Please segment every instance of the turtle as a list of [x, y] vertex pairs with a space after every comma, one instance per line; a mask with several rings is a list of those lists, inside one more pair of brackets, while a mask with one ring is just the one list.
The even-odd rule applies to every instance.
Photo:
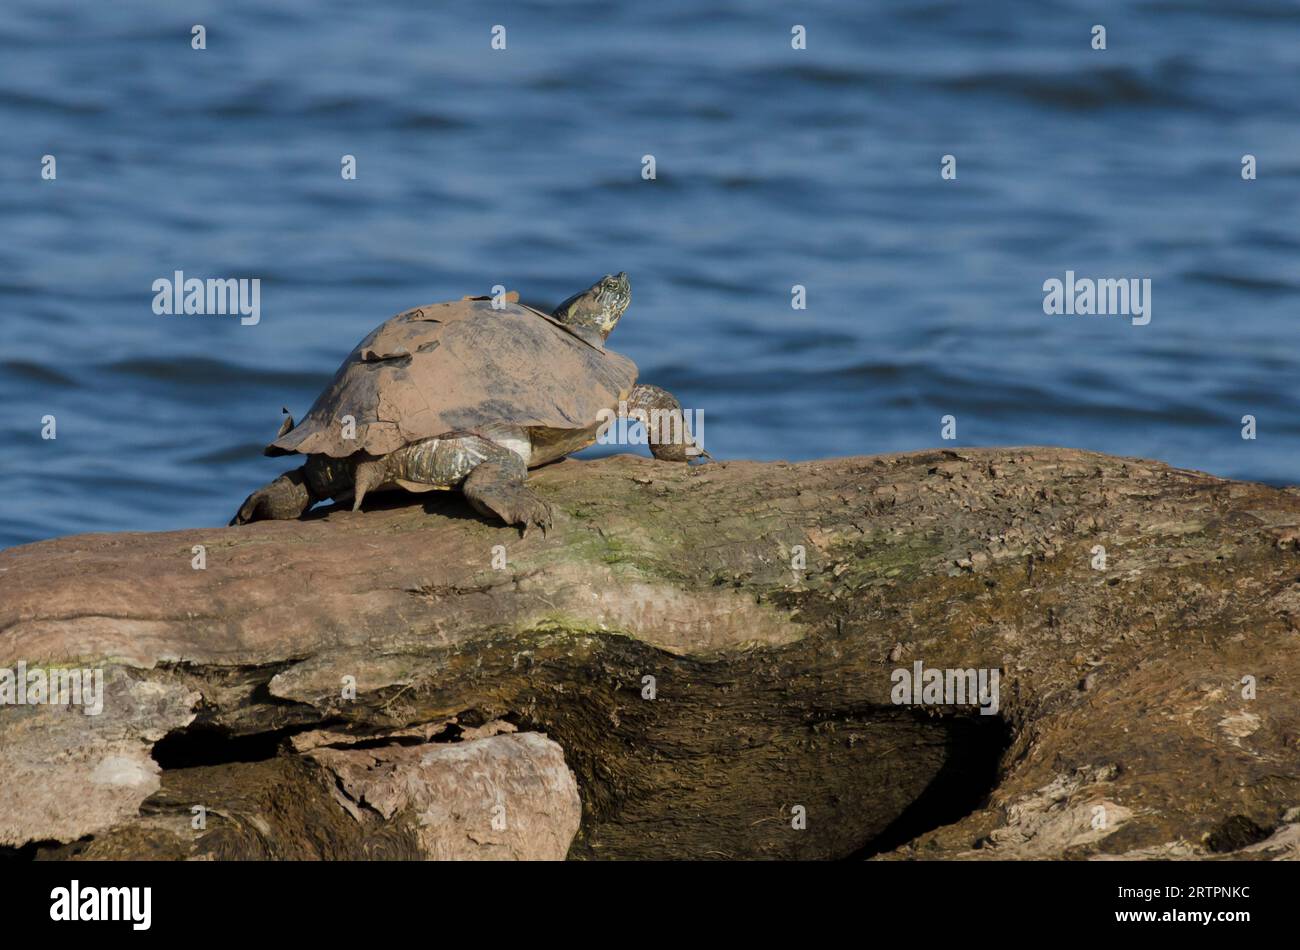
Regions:
[[523, 529], [552, 526], [552, 508], [526, 484], [527, 470], [562, 458], [595, 442], [603, 427], [620, 418], [672, 419], [672, 426], [646, 425], [650, 450], [656, 459], [683, 462], [706, 455], [685, 426], [678, 400], [660, 387], [636, 383], [638, 369], [632, 360], [604, 346], [631, 301], [627, 273], [606, 276], [548, 312], [520, 303], [517, 292], [424, 305], [399, 313], [372, 331], [351, 352], [298, 425], [288, 416], [264, 455], [306, 455], [306, 462], [249, 495], [229, 523], [236, 526], [264, 519], [297, 519], [322, 500], [351, 501], [356, 512], [369, 492], [402, 489], [415, 492], [459, 489], [477, 512]]

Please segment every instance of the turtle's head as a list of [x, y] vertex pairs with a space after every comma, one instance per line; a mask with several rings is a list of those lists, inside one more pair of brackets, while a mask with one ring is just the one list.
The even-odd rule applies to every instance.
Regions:
[[589, 288], [569, 298], [554, 309], [552, 316], [558, 321], [577, 330], [593, 331], [599, 334], [602, 340], [608, 337], [629, 305], [630, 301], [630, 285], [626, 273], [622, 272], [616, 275], [607, 275]]

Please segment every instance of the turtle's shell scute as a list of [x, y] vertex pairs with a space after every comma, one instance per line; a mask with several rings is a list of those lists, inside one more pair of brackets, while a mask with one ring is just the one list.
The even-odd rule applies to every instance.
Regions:
[[[265, 448], [268, 455], [299, 453], [344, 457], [361, 450], [378, 457], [417, 440], [496, 423], [556, 429], [584, 429], [598, 422], [601, 410], [613, 408], [631, 391], [638, 371], [626, 356], [591, 346], [539, 312], [513, 303], [495, 310], [487, 300], [466, 300], [422, 306], [399, 314], [375, 329], [351, 352], [301, 423]], [[343, 416], [355, 418], [355, 439], [344, 439]]]

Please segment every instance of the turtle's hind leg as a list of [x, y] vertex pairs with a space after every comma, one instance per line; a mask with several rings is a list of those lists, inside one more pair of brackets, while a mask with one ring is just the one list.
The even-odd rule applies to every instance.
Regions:
[[300, 517], [315, 501], [306, 482], [304, 466], [281, 475], [272, 482], [250, 494], [230, 521], [229, 525], [246, 524], [257, 520], [276, 519], [292, 519]]

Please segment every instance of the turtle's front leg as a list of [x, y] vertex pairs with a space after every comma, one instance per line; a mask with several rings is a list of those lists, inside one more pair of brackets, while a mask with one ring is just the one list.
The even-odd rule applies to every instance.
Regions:
[[639, 384], [634, 387], [626, 401], [626, 417], [638, 419], [643, 423], [650, 449], [656, 459], [683, 462], [701, 456], [711, 458], [696, 439], [696, 434], [689, 431], [679, 401], [669, 392], [653, 385]]
[[305, 466], [286, 473], [249, 495], [228, 525], [240, 525], [259, 520], [272, 519], [292, 519], [300, 517], [315, 501], [306, 481]]
[[526, 484], [527, 467], [518, 455], [493, 443], [481, 440], [494, 451], [491, 456], [478, 464], [461, 485], [462, 492], [473, 507], [482, 514], [499, 516], [507, 525], [522, 525], [524, 538], [533, 525], [540, 526], [544, 535], [551, 526], [552, 514], [549, 504], [536, 495]]
[[525, 537], [531, 525], [539, 525], [545, 531], [551, 526], [551, 508], [526, 485], [527, 467], [521, 456], [499, 444], [472, 433], [456, 432], [418, 442], [399, 450], [388, 457], [388, 477], [440, 487], [453, 487], [459, 484], [463, 495], [480, 514], [498, 517], [509, 525], [522, 525]]

